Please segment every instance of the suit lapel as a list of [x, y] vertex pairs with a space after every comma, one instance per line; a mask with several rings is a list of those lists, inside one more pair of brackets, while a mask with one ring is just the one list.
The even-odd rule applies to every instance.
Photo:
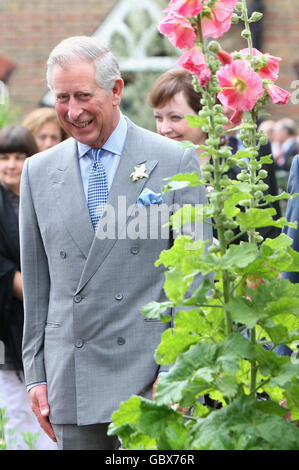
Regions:
[[[120, 161], [119, 166], [113, 181], [107, 204], [107, 210], [104, 214], [100, 222], [96, 235], [93, 240], [89, 253], [77, 290], [79, 292], [99, 268], [113, 247], [116, 242], [125, 232], [128, 218], [136, 206], [137, 199], [150, 177], [151, 173], [157, 164], [156, 160], [146, 160], [145, 150], [138, 141], [138, 130], [132, 123], [128, 123], [128, 132], [125, 146]], [[142, 163], [146, 163], [146, 172], [149, 178], [143, 178], [134, 182], [130, 176], [134, 169], [134, 167]], [[109, 231], [108, 227], [112, 227], [113, 231]], [[106, 232], [107, 238], [102, 237]]]
[[82, 183], [77, 154], [77, 146], [74, 139], [69, 139], [61, 149], [59, 164], [54, 168], [48, 168], [48, 172], [52, 182], [57, 200], [61, 216], [68, 231], [75, 242], [87, 259], [94, 235], [94, 233], [87, 206]]

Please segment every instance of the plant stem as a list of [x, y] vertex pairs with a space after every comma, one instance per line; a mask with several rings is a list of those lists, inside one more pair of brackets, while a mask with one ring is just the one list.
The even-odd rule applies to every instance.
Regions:
[[[249, 51], [251, 61], [253, 57], [253, 46], [252, 37], [248, 15], [247, 8], [246, 0], [242, 0], [242, 15], [245, 26], [247, 33], [247, 39]], [[255, 158], [253, 154], [250, 159], [250, 165], [249, 169], [250, 173], [250, 182], [252, 186], [250, 204], [249, 210], [250, 209], [254, 208], [255, 202], [255, 190], [256, 178], [257, 174], [254, 165], [251, 165]], [[252, 359], [251, 363], [250, 378], [250, 394], [255, 395], [256, 391], [256, 387], [258, 366], [256, 361]], [[257, 149], [256, 129], [256, 125], [249, 132], [249, 142], [252, 149]], [[250, 330], [250, 339], [253, 346], [257, 345], [256, 344], [256, 329], [255, 327]], [[255, 238], [255, 230], [253, 229], [248, 231], [248, 238], [250, 243], [256, 243]], [[255, 110], [251, 110], [251, 118], [252, 122], [256, 124], [256, 116]]]
[[253, 47], [252, 36], [251, 34], [249, 21], [247, 9], [246, 0], [242, 0], [242, 7], [243, 5], [242, 12], [244, 20], [245, 27], [249, 34], [248, 33], [248, 38], [247, 38], [250, 55], [252, 58]]

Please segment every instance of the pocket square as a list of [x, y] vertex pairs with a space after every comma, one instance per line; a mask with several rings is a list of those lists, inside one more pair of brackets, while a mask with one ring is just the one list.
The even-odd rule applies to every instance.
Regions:
[[158, 204], [162, 203], [162, 194], [160, 193], [156, 193], [147, 188], [145, 188], [139, 196], [137, 200], [137, 205], [140, 206], [147, 206], [153, 204]]

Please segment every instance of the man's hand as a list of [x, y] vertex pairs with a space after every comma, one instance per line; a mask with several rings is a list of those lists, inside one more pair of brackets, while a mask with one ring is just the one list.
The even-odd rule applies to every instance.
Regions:
[[32, 410], [36, 416], [38, 420], [41, 427], [51, 439], [55, 442], [57, 442], [52, 426], [49, 420], [49, 416], [50, 410], [48, 402], [47, 393], [47, 385], [37, 385], [32, 388], [29, 392], [30, 401]]

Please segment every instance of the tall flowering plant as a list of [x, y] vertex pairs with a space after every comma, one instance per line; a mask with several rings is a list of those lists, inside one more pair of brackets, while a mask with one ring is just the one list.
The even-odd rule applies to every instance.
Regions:
[[[171, 0], [158, 29], [183, 52], [177, 64], [193, 73], [195, 89], [202, 95], [202, 109], [197, 116], [188, 116], [190, 126], [201, 126], [208, 134], [202, 153], [211, 157], [210, 163], [204, 166], [201, 174], [181, 174], [168, 179], [167, 191], [187, 184], [207, 186], [208, 203], [203, 209], [203, 220], [214, 225], [218, 241], [205, 246], [205, 242], [193, 241], [181, 235], [170, 250], [162, 252], [157, 264], [166, 266], [165, 292], [169, 300], [161, 303], [152, 302], [143, 308], [143, 315], [169, 322], [167, 314], [169, 307], [175, 309], [174, 327], [164, 333], [155, 358], [158, 364], [170, 367], [169, 372], [159, 377], [152, 402], [134, 395], [114, 413], [109, 433], [119, 435], [126, 449], [238, 449], [298, 449], [299, 431], [297, 425], [299, 418], [299, 362], [294, 353], [286, 356], [279, 355], [278, 346], [289, 346], [291, 351], [299, 342], [299, 289], [281, 276], [281, 272], [299, 271], [299, 255], [291, 247], [292, 240], [283, 234], [273, 239], [264, 239], [258, 229], [262, 227], [292, 225], [284, 218], [277, 219], [275, 210], [271, 205], [275, 200], [292, 197], [286, 193], [278, 196], [266, 195], [267, 186], [264, 181], [268, 173], [261, 166], [272, 163], [271, 155], [258, 158], [258, 151], [267, 136], [258, 132], [256, 121], [268, 101], [285, 104], [290, 94], [276, 85], [281, 59], [254, 49], [249, 25], [263, 16], [255, 11], [249, 19], [246, 0]], [[222, 49], [217, 40], [237, 21], [244, 21], [243, 37], [248, 41], [248, 47], [230, 54]], [[231, 109], [231, 120], [245, 147], [233, 155], [229, 146], [222, 144], [227, 132], [227, 120], [222, 105]], [[227, 171], [236, 165], [242, 168], [236, 180], [229, 180]], [[199, 273], [205, 277], [201, 285], [194, 288], [194, 279]], [[184, 219], [184, 212], [172, 220], [174, 225]], [[239, 241], [245, 233], [248, 241]], [[194, 209], [193, 220], [198, 217]]]

